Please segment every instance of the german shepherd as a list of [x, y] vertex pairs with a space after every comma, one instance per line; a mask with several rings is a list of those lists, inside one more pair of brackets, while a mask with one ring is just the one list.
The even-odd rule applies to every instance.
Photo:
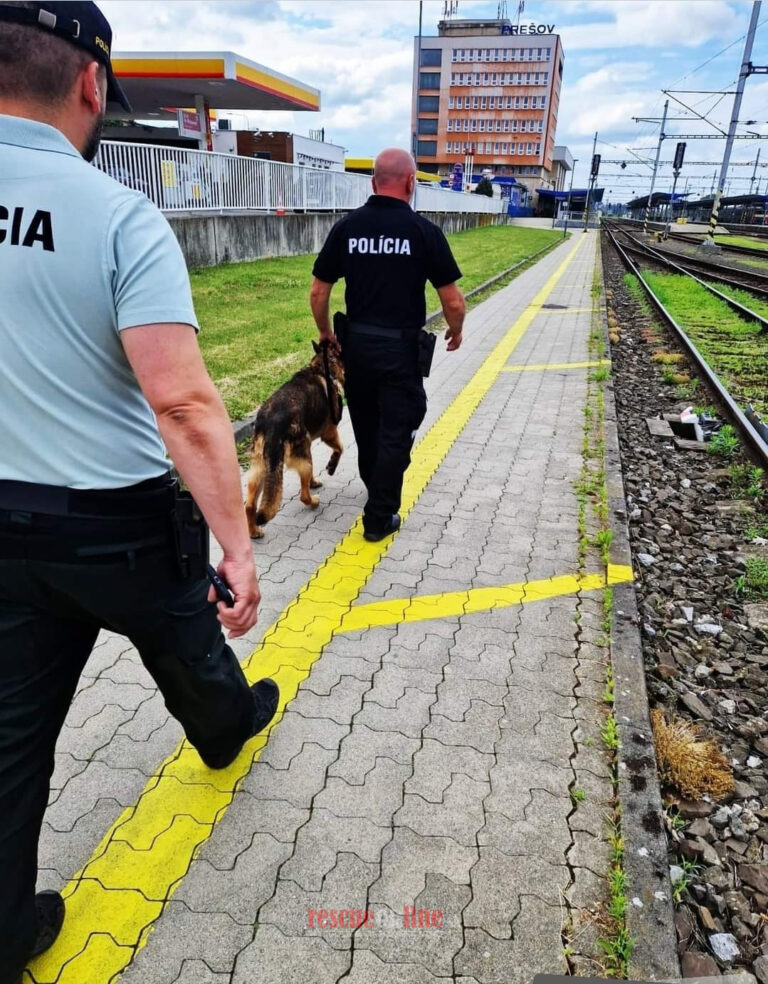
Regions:
[[[334, 474], [343, 450], [337, 428], [341, 413], [344, 378], [343, 364], [337, 350], [327, 342], [319, 344], [312, 342], [315, 354], [309, 365], [299, 371], [266, 400], [259, 410], [256, 418], [250, 470], [247, 477], [246, 515], [251, 538], [262, 538], [262, 526], [275, 517], [281, 503], [283, 487], [283, 466], [290, 467], [298, 472], [301, 484], [300, 500], [306, 505], [316, 509], [320, 500], [309, 491], [321, 487], [322, 483], [315, 477], [311, 453], [312, 441], [319, 438], [333, 450], [327, 468], [329, 476]], [[327, 389], [325, 364], [327, 360], [331, 384], [331, 394]]]

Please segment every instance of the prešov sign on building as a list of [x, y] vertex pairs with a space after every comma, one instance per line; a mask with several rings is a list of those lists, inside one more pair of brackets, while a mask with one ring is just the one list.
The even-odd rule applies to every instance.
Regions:
[[527, 25], [502, 25], [500, 33], [503, 35], [534, 35], [553, 34], [556, 25], [548, 25], [531, 23]]

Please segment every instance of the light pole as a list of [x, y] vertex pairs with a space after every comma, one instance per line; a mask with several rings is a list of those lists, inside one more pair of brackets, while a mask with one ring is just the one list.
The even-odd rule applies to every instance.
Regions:
[[568, 203], [564, 225], [563, 237], [565, 237], [567, 233], [568, 219], [570, 214], [571, 204], [571, 198], [575, 173], [575, 166], [579, 159], [574, 159], [568, 196]]

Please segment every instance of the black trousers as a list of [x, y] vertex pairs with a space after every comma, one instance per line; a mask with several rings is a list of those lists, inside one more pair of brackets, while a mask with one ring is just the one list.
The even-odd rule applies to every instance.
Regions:
[[[222, 636], [214, 605], [207, 602], [208, 581], [179, 579], [167, 519], [85, 519], [0, 512], [0, 873], [0, 984], [16, 984], [36, 939], [34, 898], [37, 869], [37, 846], [54, 763], [54, 748], [81, 673], [101, 627], [128, 636], [163, 694], [168, 711], [180, 721], [190, 742], [203, 753], [231, 752], [251, 736], [253, 724], [253, 701], [241, 667]], [[67, 543], [76, 544], [84, 557], [67, 557]], [[48, 544], [55, 560], [40, 559]], [[159, 539], [162, 543], [144, 547], [140, 544]], [[118, 552], [100, 556], [102, 548]]]
[[400, 509], [403, 479], [410, 462], [410, 455], [416, 432], [426, 413], [426, 397], [421, 376], [417, 367], [418, 345], [417, 332], [412, 338], [386, 337], [357, 334], [352, 327], [344, 339], [345, 392], [357, 445], [359, 472], [369, 494], [362, 521], [367, 532], [380, 532], [386, 528], [392, 517]]

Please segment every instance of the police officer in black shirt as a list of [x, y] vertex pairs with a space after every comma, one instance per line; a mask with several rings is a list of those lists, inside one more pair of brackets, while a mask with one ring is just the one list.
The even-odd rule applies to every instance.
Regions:
[[415, 165], [411, 154], [396, 148], [384, 150], [375, 161], [372, 183], [374, 193], [365, 204], [336, 222], [314, 264], [310, 303], [321, 339], [337, 344], [330, 322], [329, 302], [333, 284], [343, 276], [348, 321], [343, 344], [346, 396], [358, 449], [359, 470], [368, 492], [363, 521], [365, 539], [376, 542], [398, 530], [402, 485], [415, 435], [426, 413], [426, 397], [417, 361], [420, 331], [426, 320], [425, 287], [427, 279], [437, 290], [448, 327], [446, 334], [448, 352], [460, 348], [466, 306], [456, 281], [462, 276], [441, 229], [410, 208], [415, 185]]

